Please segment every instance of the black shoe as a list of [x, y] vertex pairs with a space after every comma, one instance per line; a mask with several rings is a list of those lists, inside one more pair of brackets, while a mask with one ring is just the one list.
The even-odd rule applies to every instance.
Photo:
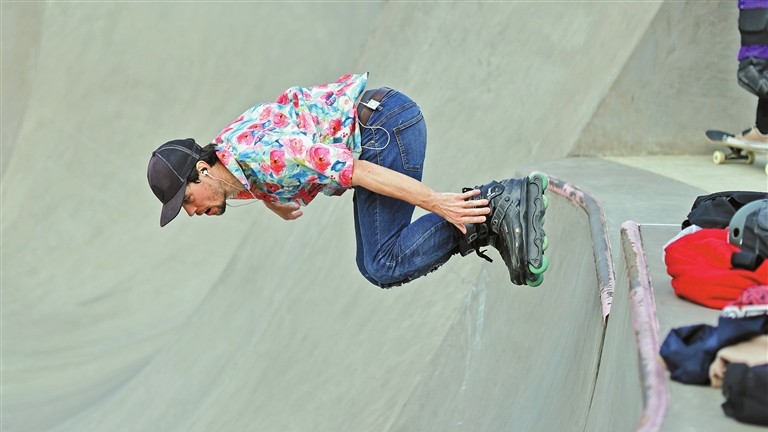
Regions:
[[[544, 193], [548, 185], [548, 178], [543, 173], [532, 173], [529, 177], [507, 179], [476, 187], [482, 193], [471, 200], [488, 199], [491, 212], [485, 223], [467, 225], [467, 232], [460, 244], [460, 252], [463, 257], [473, 250], [480, 256], [491, 261], [480, 248], [490, 245], [498, 250], [509, 270], [511, 282], [520, 285], [539, 286], [543, 281], [543, 273], [548, 269], [548, 262], [544, 254], [549, 242], [543, 229], [544, 217], [548, 202]], [[472, 189], [464, 188], [465, 192]]]

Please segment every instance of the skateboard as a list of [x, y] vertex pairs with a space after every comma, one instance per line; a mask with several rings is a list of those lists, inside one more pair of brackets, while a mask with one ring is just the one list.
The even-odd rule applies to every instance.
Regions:
[[[768, 143], [762, 143], [738, 139], [734, 134], [717, 130], [709, 130], [705, 133], [709, 141], [719, 144], [723, 144], [729, 148], [729, 153], [719, 150], [713, 151], [712, 159], [715, 164], [722, 164], [726, 162], [740, 160], [752, 165], [755, 161], [755, 153], [763, 153], [768, 154]], [[768, 176], [768, 163], [765, 168], [766, 173]]]

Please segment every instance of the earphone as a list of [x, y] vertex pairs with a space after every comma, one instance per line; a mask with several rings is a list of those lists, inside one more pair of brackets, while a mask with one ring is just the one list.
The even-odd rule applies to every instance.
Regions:
[[[235, 187], [235, 186], [228, 182], [220, 178], [211, 176], [208, 172], [208, 169], [204, 168], [204, 169], [200, 170], [201, 175], [206, 176], [212, 179], [217, 180], [226, 184], [230, 186]], [[227, 202], [226, 205], [229, 207], [240, 207], [248, 205], [258, 201], [259, 200], [254, 200], [241, 205], [233, 205]]]
[[[239, 189], [238, 187], [220, 178], [210, 175], [207, 168], [205, 168], [200, 170], [201, 175], [206, 176], [214, 180], [217, 180], [226, 184], [232, 187], [232, 188]], [[244, 186], [240, 186], [241, 189]], [[235, 207], [237, 206], [232, 206]]]
[[[363, 148], [373, 150], [383, 150], [389, 145], [390, 141], [390, 137], [389, 133], [385, 128], [378, 126], [367, 126], [363, 124], [358, 119], [358, 123], [362, 128], [371, 129], [369, 130], [377, 129], [381, 129], [387, 136], [387, 141], [383, 147], [374, 147], [363, 145], [360, 146]], [[372, 108], [367, 105], [363, 104], [367, 107]], [[372, 100], [371, 102], [376, 102]]]

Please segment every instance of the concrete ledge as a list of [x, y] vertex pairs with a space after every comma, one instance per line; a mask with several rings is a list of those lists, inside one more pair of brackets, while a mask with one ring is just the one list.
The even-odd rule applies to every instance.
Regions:
[[637, 431], [650, 432], [659, 431], [666, 415], [669, 400], [669, 393], [666, 383], [666, 371], [658, 356], [660, 346], [658, 322], [649, 272], [638, 225], [633, 221], [628, 221], [621, 225], [621, 239], [626, 275], [629, 284], [630, 310], [636, 338], [643, 403], [643, 412]]
[[549, 190], [562, 196], [584, 209], [588, 216], [591, 230], [596, 268], [598, 275], [599, 291], [602, 308], [603, 323], [606, 324], [610, 313], [611, 306], [615, 284], [614, 268], [609, 235], [605, 219], [605, 214], [601, 203], [596, 199], [579, 188], [554, 177], [550, 177]]

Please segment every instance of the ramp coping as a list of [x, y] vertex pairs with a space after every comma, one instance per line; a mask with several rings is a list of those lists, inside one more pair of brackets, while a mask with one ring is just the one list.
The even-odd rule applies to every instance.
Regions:
[[603, 206], [599, 201], [578, 187], [549, 175], [549, 182], [548, 190], [560, 195], [584, 209], [588, 216], [593, 243], [594, 261], [595, 261], [602, 312], [603, 325], [606, 325], [610, 313], [615, 285], [615, 275], [610, 241]]
[[661, 364], [658, 356], [659, 348], [659, 328], [653, 291], [639, 227], [635, 221], [626, 221], [621, 226], [621, 240], [629, 284], [630, 311], [637, 344], [642, 389], [643, 407], [640, 423], [635, 431], [642, 432], [654, 432], [660, 430], [666, 415], [670, 398], [666, 378], [666, 370]]

